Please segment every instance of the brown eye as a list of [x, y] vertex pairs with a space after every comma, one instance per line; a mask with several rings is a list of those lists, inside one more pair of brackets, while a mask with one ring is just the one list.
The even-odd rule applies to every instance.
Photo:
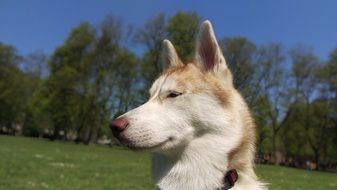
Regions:
[[169, 93], [167, 97], [168, 98], [174, 98], [182, 94], [183, 93], [177, 92], [172, 91], [172, 92]]

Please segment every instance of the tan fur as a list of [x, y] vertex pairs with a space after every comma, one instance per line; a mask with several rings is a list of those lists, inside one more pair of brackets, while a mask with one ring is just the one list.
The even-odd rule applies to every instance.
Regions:
[[[230, 100], [234, 93], [241, 98], [241, 96], [237, 90], [231, 85], [224, 88], [218, 78], [215, 77], [211, 74], [201, 72], [198, 67], [195, 63], [189, 63], [178, 66], [171, 67], [164, 71], [162, 75], [168, 76], [173, 75], [177, 76], [178, 86], [179, 89], [186, 89], [189, 83], [193, 88], [191, 93], [211, 93], [216, 95], [219, 101], [222, 105], [228, 109], [228, 107], [232, 106]], [[243, 137], [240, 143], [236, 148], [232, 150], [228, 156], [229, 163], [228, 164], [229, 169], [247, 170], [251, 170], [254, 164], [255, 146], [255, 141], [256, 127], [254, 121], [248, 108], [245, 104], [243, 104], [244, 108], [241, 113], [245, 119], [245, 128]], [[227, 74], [232, 75], [228, 69]], [[206, 87], [204, 86], [211, 87], [211, 89], [204, 88]], [[244, 101], [243, 99], [240, 100]]]
[[[177, 79], [178, 86], [182, 89], [186, 89], [188, 83], [189, 84], [194, 88], [190, 90], [194, 93], [204, 93], [208, 92], [208, 87], [212, 87], [210, 93], [214, 93], [218, 98], [221, 103], [225, 105], [228, 105], [228, 100], [230, 95], [231, 94], [227, 92], [222, 85], [222, 81], [221, 81], [217, 78], [211, 74], [200, 71], [197, 64], [190, 62], [192, 63], [185, 64], [178, 66], [173, 66], [165, 70], [162, 74], [163, 77], [163, 75], [167, 77], [170, 75], [174, 75], [177, 76], [178, 81]], [[228, 85], [230, 86], [225, 87], [226, 89], [231, 90], [235, 90], [232, 85]], [[229, 70], [227, 75], [231, 75]]]
[[[198, 67], [195, 63], [190, 63], [171, 67], [164, 71], [162, 75], [168, 76], [173, 75], [177, 76], [178, 89], [186, 89], [188, 85], [187, 83], [190, 83], [190, 86], [193, 86], [192, 93], [211, 93], [216, 95], [218, 99], [221, 104], [228, 109], [229, 106], [232, 106], [230, 100], [234, 93], [241, 98], [238, 91], [231, 85], [224, 88], [218, 78], [211, 74], [201, 72]], [[229, 169], [236, 169], [253, 173], [252, 169], [254, 164], [255, 146], [255, 141], [256, 127], [254, 121], [248, 108], [245, 104], [243, 104], [244, 108], [241, 113], [245, 119], [245, 128], [243, 137], [240, 143], [236, 148], [232, 150], [228, 156], [229, 163], [228, 164]], [[230, 71], [228, 69], [226, 74], [231, 75]], [[204, 86], [211, 87], [210, 91]]]

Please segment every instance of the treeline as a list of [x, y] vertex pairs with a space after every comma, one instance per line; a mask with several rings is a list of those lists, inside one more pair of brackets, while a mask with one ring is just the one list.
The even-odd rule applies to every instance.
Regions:
[[[166, 38], [172, 41], [183, 61], [191, 61], [194, 48], [194, 40], [201, 18], [197, 13], [179, 12], [168, 19], [163, 13], [149, 20], [140, 28], [125, 24], [116, 17], [108, 16], [96, 27], [85, 21], [71, 31], [64, 43], [55, 50], [52, 55], [47, 55], [42, 52], [36, 52], [26, 56], [20, 55], [13, 46], [0, 43], [0, 133], [48, 138], [52, 140], [60, 139], [86, 143], [94, 143], [103, 138], [111, 137], [108, 127], [111, 118], [144, 102], [148, 96], [147, 91], [153, 81], [162, 70], [160, 56], [162, 40]], [[310, 161], [315, 164], [313, 168], [327, 168], [336, 167], [337, 155], [337, 49], [333, 50], [328, 60], [320, 60], [309, 47], [299, 45], [287, 50], [279, 43], [257, 45], [245, 37], [224, 37], [219, 40], [228, 64], [234, 75], [234, 83], [244, 96], [252, 110], [258, 126], [258, 154], [261, 162], [278, 163], [303, 167]]]

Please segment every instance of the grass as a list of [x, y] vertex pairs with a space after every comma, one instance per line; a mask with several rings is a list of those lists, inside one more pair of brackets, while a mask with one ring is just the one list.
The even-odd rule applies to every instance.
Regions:
[[[150, 167], [150, 155], [135, 153], [122, 149], [97, 146], [93, 146], [76, 145], [71, 143], [51, 142], [46, 140], [18, 137], [0, 136], [0, 190], [21, 190], [40, 189], [63, 190], [114, 190], [133, 189], [137, 190], [154, 189], [153, 181], [151, 180]], [[291, 189], [298, 190], [329, 190], [333, 190], [337, 189], [337, 174], [321, 172], [317, 172], [281, 167], [262, 165], [257, 165], [257, 173], [261, 179], [270, 184], [268, 189], [275, 190]]]
[[274, 190], [337, 190], [337, 174], [333, 173], [313, 171], [309, 171], [300, 169], [289, 168], [285, 167], [264, 165], [257, 165], [257, 173], [263, 181], [269, 183], [269, 189]]

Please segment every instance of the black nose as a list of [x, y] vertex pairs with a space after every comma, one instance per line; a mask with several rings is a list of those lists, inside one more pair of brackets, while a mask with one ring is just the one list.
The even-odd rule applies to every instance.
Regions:
[[113, 133], [113, 135], [117, 137], [119, 134], [127, 128], [129, 124], [127, 118], [123, 117], [119, 117], [121, 118], [118, 118], [112, 121], [110, 127]]

